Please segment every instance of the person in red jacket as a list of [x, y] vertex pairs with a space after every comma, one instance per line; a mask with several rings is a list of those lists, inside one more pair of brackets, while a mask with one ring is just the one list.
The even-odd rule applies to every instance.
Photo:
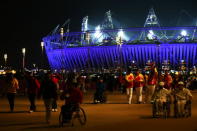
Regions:
[[136, 86], [135, 90], [136, 88], [137, 102], [138, 104], [142, 103], [142, 94], [144, 83], [144, 77], [140, 72], [140, 70], [137, 70], [136, 72], [136, 76], [134, 80], [135, 82], [135, 88]]
[[156, 85], [158, 80], [157, 75], [157, 73], [153, 68], [148, 76], [147, 82], [146, 97], [145, 96], [146, 101], [145, 99], [146, 103], [150, 103], [151, 101], [151, 99], [155, 91]]
[[30, 102], [30, 110], [29, 112], [31, 113], [35, 111], [36, 111], [36, 104], [35, 106], [36, 96], [38, 95], [40, 88], [40, 84], [38, 80], [37, 80], [35, 76], [33, 76], [33, 72], [27, 72], [26, 75], [26, 79], [27, 83], [26, 81], [27, 85], [26, 83], [27, 90], [28, 98]]
[[[58, 89], [59, 91], [59, 82], [58, 75], [56, 74], [52, 74], [51, 76], [51, 80], [55, 83], [57, 91]], [[52, 104], [52, 112], [57, 112], [58, 111], [57, 106], [57, 101], [58, 97], [56, 98], [55, 98]]]
[[168, 71], [165, 71], [164, 79], [165, 85], [164, 87], [169, 90], [172, 88], [172, 84], [173, 80], [171, 75], [170, 75]]
[[77, 110], [82, 102], [83, 98], [83, 94], [81, 90], [78, 88], [76, 87], [78, 86], [74, 83], [73, 82], [69, 82], [67, 85], [67, 89], [66, 87], [60, 98], [63, 100], [65, 100], [65, 106], [64, 104], [61, 108], [61, 112], [63, 113], [65, 119], [63, 120], [66, 122], [70, 121], [72, 117], [73, 111]]

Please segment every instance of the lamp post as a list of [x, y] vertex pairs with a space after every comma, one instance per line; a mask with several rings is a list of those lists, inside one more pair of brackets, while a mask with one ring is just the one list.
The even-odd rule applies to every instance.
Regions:
[[41, 42], [41, 45], [42, 53], [43, 55], [44, 46], [44, 42]]
[[41, 61], [42, 67], [44, 67], [44, 63], [43, 65], [44, 61], [43, 63], [44, 59], [43, 60], [44, 56], [44, 42], [41, 42], [42, 55], [42, 63]]
[[24, 70], [25, 67], [25, 57], [26, 49], [24, 48], [22, 48], [23, 59], [23, 63], [22, 64]]
[[8, 58], [7, 54], [4, 54], [5, 66], [6, 68], [7, 64], [7, 58]]

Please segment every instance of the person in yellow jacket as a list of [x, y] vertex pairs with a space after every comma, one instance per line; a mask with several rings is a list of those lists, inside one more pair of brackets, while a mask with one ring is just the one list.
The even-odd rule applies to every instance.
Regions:
[[5, 85], [5, 90], [7, 94], [7, 98], [10, 106], [10, 111], [12, 112], [14, 111], [14, 107], [15, 95], [17, 91], [18, 88], [19, 90], [19, 87], [18, 80], [14, 77], [12, 73], [8, 73], [6, 76]]
[[132, 74], [130, 69], [129, 68], [125, 77], [126, 83], [126, 90], [128, 99], [128, 103], [131, 104], [132, 97], [133, 91], [133, 85], [134, 79], [134, 75]]
[[135, 85], [134, 83], [136, 91], [137, 101], [138, 104], [142, 103], [142, 94], [144, 83], [144, 77], [140, 72], [140, 70], [137, 70], [136, 72], [136, 76], [134, 80], [135, 81]]

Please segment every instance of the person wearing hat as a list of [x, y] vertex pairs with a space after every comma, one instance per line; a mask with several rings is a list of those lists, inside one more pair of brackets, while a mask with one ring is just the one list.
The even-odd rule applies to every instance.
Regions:
[[192, 95], [189, 89], [185, 88], [185, 86], [184, 82], [180, 81], [179, 83], [178, 81], [178, 89], [175, 93], [175, 99], [177, 106], [176, 104], [178, 113], [179, 116], [184, 116], [185, 112], [185, 105], [187, 101], [192, 100]]
[[158, 87], [155, 91], [155, 92], [152, 97], [152, 102], [155, 102], [156, 107], [156, 111], [158, 111], [159, 107], [160, 107], [164, 104], [162, 103], [165, 103], [170, 99], [171, 91], [164, 88], [165, 83], [163, 82], [159, 82], [159, 86]]

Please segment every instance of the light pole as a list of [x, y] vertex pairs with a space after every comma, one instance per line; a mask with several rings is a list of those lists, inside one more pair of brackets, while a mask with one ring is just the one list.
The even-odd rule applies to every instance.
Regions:
[[44, 62], [44, 42], [41, 42], [42, 55], [42, 63], [41, 61], [42, 67], [44, 67], [43, 62], [44, 64], [43, 60]]
[[25, 55], [26, 49], [24, 48], [22, 48], [23, 60], [23, 64], [22, 62], [23, 66], [22, 64], [24, 70], [25, 66]]
[[41, 45], [42, 53], [43, 55], [44, 46], [44, 42], [41, 42]]
[[7, 64], [7, 58], [8, 58], [7, 54], [4, 54], [5, 66], [6, 68]]

